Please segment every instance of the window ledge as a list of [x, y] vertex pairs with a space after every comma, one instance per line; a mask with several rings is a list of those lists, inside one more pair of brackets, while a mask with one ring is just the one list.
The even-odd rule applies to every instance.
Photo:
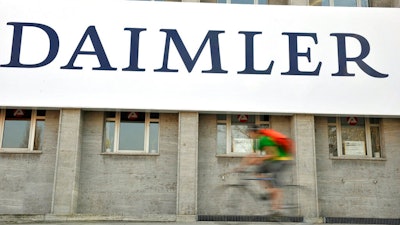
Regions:
[[330, 156], [329, 158], [332, 160], [362, 160], [379, 161], [385, 161], [388, 159], [384, 158], [375, 158], [371, 157], [355, 156]]
[[216, 157], [225, 158], [242, 158], [246, 156], [248, 154], [217, 154]]
[[0, 154], [41, 154], [44, 152], [36, 150], [32, 151], [28, 150], [10, 150], [0, 149]]
[[119, 155], [126, 156], [158, 156], [161, 154], [157, 153], [146, 153], [142, 152], [138, 153], [129, 152], [123, 153], [125, 152], [102, 152], [101, 155], [114, 155], [112, 156], [116, 155], [121, 156]]

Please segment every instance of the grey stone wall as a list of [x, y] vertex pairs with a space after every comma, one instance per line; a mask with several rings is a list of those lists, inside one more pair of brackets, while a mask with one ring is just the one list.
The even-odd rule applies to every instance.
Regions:
[[293, 136], [295, 143], [296, 152], [295, 163], [295, 172], [296, 174], [294, 183], [304, 187], [299, 190], [298, 198], [301, 205], [299, 209], [301, 215], [308, 219], [313, 218], [319, 218], [317, 193], [316, 166], [315, 135], [314, 117], [313, 115], [301, 114], [297, 114], [292, 117]]
[[198, 173], [197, 175], [198, 165], [198, 138], [199, 116], [198, 112], [180, 112], [179, 115], [178, 156], [177, 167], [177, 203], [176, 212], [178, 221], [195, 221], [197, 213], [197, 181]]
[[103, 112], [84, 112], [84, 123], [82, 143], [82, 156], [80, 179], [80, 187], [77, 213], [81, 214], [102, 215], [118, 215], [142, 217], [145, 215], [155, 215], [176, 214], [177, 151], [178, 135], [178, 114], [160, 114], [160, 131], [159, 150], [160, 154], [156, 156], [120, 155], [107, 155], [101, 154], [102, 144], [102, 134], [104, 123]]
[[52, 208], [52, 213], [59, 215], [70, 215], [76, 213], [77, 203], [77, 198], [79, 191], [79, 182], [81, 155], [81, 149], [82, 117], [82, 111], [79, 109], [63, 109], [60, 113], [60, 119], [59, 134], [57, 148], [55, 170], [53, 195]]
[[386, 160], [333, 160], [329, 159], [327, 121], [325, 117], [316, 117], [315, 121], [316, 135], [318, 193], [319, 197], [320, 215], [326, 217], [333, 217], [338, 216], [342, 217], [391, 218], [397, 218], [400, 214], [400, 193], [397, 188], [400, 183], [400, 123], [400, 119], [383, 119], [381, 129], [383, 149], [383, 154]]
[[[143, 155], [119, 155], [101, 154], [104, 112], [82, 111], [81, 135], [76, 135], [81, 141], [80, 165], [78, 175], [79, 180], [78, 189], [74, 195], [77, 199], [77, 205], [74, 213], [88, 215], [125, 216], [139, 218], [163, 215], [177, 215], [177, 206], [179, 197], [177, 193], [179, 134], [179, 114], [160, 114], [160, 154], [155, 156]], [[400, 182], [400, 119], [388, 118], [382, 119], [381, 134], [384, 160], [353, 160], [329, 159], [327, 121], [325, 117], [314, 117], [315, 145], [319, 217], [356, 217], [397, 218], [400, 213], [400, 194], [397, 187]], [[0, 214], [52, 214], [52, 208], [56, 157], [60, 111], [47, 111], [43, 147], [42, 153], [21, 154], [11, 153], [0, 153]], [[265, 215], [269, 208], [268, 202], [258, 201], [237, 189], [227, 188], [226, 184], [234, 182], [237, 177], [229, 172], [236, 168], [242, 158], [230, 156], [216, 156], [216, 116], [211, 114], [200, 114], [198, 134], [197, 205], [197, 215]], [[289, 135], [293, 133], [290, 116], [271, 116], [271, 126]], [[294, 181], [298, 180], [303, 175], [291, 170], [287, 178]], [[297, 138], [300, 142], [307, 139], [299, 132]], [[256, 181], [251, 183], [256, 189], [258, 185]]]
[[55, 155], [57, 146], [57, 142], [59, 121], [59, 111], [46, 111], [44, 138], [42, 153], [4, 153], [0, 154], [0, 214], [43, 214], [50, 213], [51, 209], [55, 163]]

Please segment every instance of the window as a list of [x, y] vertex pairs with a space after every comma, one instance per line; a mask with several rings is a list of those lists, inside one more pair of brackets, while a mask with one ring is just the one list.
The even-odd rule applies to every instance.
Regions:
[[351, 117], [328, 117], [328, 124], [329, 151], [332, 156], [337, 157], [356, 157], [381, 158], [382, 156], [380, 136], [380, 119], [373, 118]]
[[[181, 0], [143, 0], [146, 1], [159, 1], [172, 2], [181, 2]], [[132, 0], [135, 1], [142, 1], [140, 0]]]
[[103, 152], [126, 153], [158, 153], [159, 127], [159, 113], [131, 112], [106, 112], [103, 147]]
[[0, 112], [0, 135], [1, 151], [38, 151], [42, 150], [43, 144], [43, 136], [45, 125], [45, 111], [43, 110], [12, 109], [2, 109]]
[[253, 140], [248, 137], [247, 132], [247, 128], [252, 125], [257, 125], [261, 127], [269, 127], [269, 116], [265, 115], [248, 115], [244, 114], [234, 115], [229, 115], [217, 114], [217, 155], [232, 154], [245, 154], [250, 153], [253, 149]]
[[220, 3], [237, 4], [262, 4], [267, 5], [265, 4], [274, 5], [288, 5], [288, 0], [200, 0], [200, 2], [216, 3]]
[[369, 3], [370, 7], [400, 7], [400, 1], [392, 0], [369, 0]]
[[333, 6], [352, 7], [368, 7], [368, 0], [309, 0], [309, 5], [314, 6]]

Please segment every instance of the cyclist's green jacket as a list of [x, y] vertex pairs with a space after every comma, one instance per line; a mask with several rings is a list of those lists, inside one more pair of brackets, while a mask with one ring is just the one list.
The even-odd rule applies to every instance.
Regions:
[[259, 151], [263, 151], [264, 147], [276, 147], [277, 151], [277, 156], [271, 160], [291, 160], [291, 156], [286, 152], [285, 152], [283, 148], [275, 143], [270, 137], [266, 136], [261, 136], [258, 141], [258, 144], [257, 149], [261, 150]]

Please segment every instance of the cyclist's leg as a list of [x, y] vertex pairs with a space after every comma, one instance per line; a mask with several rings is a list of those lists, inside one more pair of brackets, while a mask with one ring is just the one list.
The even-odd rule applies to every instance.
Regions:
[[266, 193], [267, 196], [273, 197], [271, 191], [274, 188], [275, 176], [272, 170], [270, 169], [272, 169], [271, 165], [272, 161], [265, 161], [257, 167], [256, 174], [257, 177], [260, 178], [260, 183], [264, 189]]
[[283, 167], [283, 161], [272, 160], [265, 164], [264, 170], [273, 176], [273, 178], [269, 183], [268, 181], [267, 189], [270, 194], [271, 198], [271, 205], [272, 205], [271, 209], [276, 212], [280, 210], [282, 205], [283, 199], [283, 191], [280, 187], [280, 182], [278, 178], [278, 174], [279, 174]]

